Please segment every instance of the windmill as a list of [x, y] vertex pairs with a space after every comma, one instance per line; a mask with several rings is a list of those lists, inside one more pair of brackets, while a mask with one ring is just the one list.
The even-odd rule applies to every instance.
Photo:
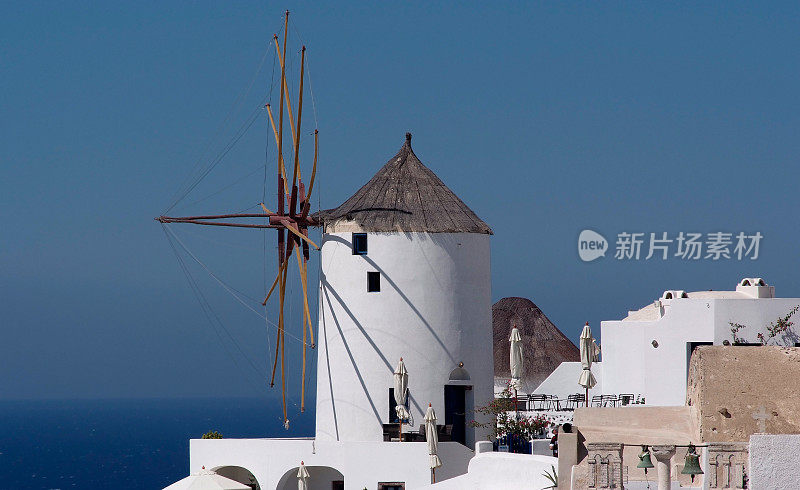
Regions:
[[[274, 387], [279, 355], [280, 361], [282, 402], [284, 424], [288, 428], [286, 401], [285, 338], [285, 324], [284, 309], [288, 270], [293, 254], [297, 265], [303, 294], [303, 334], [301, 400], [301, 411], [305, 411], [305, 396], [306, 347], [314, 348], [315, 344], [308, 300], [307, 267], [311, 245], [319, 251], [319, 246], [309, 238], [309, 228], [320, 225], [319, 219], [310, 214], [310, 199], [313, 191], [318, 157], [318, 131], [314, 130], [314, 152], [313, 163], [307, 190], [301, 175], [299, 156], [305, 69], [305, 45], [301, 48], [299, 89], [297, 103], [296, 124], [293, 116], [291, 100], [286, 79], [286, 57], [289, 13], [288, 9], [285, 13], [282, 49], [277, 34], [273, 36], [276, 56], [280, 63], [280, 99], [276, 125], [270, 104], [265, 106], [277, 147], [278, 157], [277, 184], [277, 201], [274, 212], [267, 208], [265, 203], [259, 203], [264, 213], [244, 213], [177, 217], [161, 216], [155, 219], [163, 224], [170, 223], [187, 223], [199, 225], [269, 229], [275, 229], [277, 233], [278, 272], [262, 304], [265, 306], [277, 287], [279, 307], [278, 328], [270, 385]], [[284, 142], [284, 113], [288, 114], [292, 148], [291, 181], [288, 177], [287, 163], [283, 158]], [[244, 218], [263, 218], [266, 223], [247, 223], [232, 221]]]

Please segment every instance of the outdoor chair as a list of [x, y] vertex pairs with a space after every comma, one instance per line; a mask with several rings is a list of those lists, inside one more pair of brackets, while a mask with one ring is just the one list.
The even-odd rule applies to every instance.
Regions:
[[439, 441], [445, 442], [452, 441], [452, 436], [453, 424], [447, 425], [437, 425]]
[[568, 395], [567, 399], [567, 403], [566, 410], [574, 410], [585, 403], [585, 394], [571, 394], [573, 395]]
[[383, 423], [383, 438], [384, 442], [390, 442], [394, 439], [397, 440], [399, 436], [400, 431], [400, 427], [401, 427], [399, 423]]
[[622, 406], [633, 404], [633, 403], [635, 399], [633, 394], [625, 393], [624, 394], [620, 394], [618, 398]]
[[601, 398], [602, 402], [602, 406], [607, 407], [615, 407], [617, 403], [618, 399], [616, 395], [602, 395]]
[[544, 407], [547, 400], [547, 395], [541, 394], [531, 394], [528, 396], [529, 406], [529, 410], [544, 410]]
[[553, 410], [557, 411], [560, 410], [560, 401], [557, 396], [553, 395], [546, 395], [547, 407], [549, 410]]
[[403, 440], [407, 442], [425, 442], [426, 438], [424, 433], [422, 434], [415, 432], [408, 432], [403, 434]]
[[[452, 425], [445, 425], [437, 424], [437, 434], [440, 441], [452, 441]], [[426, 441], [426, 428], [424, 423], [419, 426], [419, 435], [417, 436], [415, 432], [414, 440]]]
[[593, 395], [591, 399], [591, 406], [596, 407], [601, 407], [603, 402], [602, 396], [600, 395]]

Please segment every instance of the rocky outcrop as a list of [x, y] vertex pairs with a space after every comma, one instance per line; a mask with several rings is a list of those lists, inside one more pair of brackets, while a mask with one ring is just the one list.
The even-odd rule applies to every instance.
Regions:
[[493, 324], [493, 339], [494, 371], [496, 379], [510, 379], [509, 352], [509, 339], [511, 330], [515, 325], [520, 331], [523, 344], [524, 370], [523, 385], [528, 390], [532, 390], [542, 382], [563, 361], [580, 361], [580, 353], [578, 347], [563, 334], [531, 300], [518, 297], [508, 297], [500, 300], [492, 306]]

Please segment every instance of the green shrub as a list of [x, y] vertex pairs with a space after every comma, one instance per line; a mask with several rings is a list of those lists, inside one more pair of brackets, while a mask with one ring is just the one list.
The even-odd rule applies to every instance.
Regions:
[[224, 436], [220, 433], [216, 431], [211, 431], [211, 430], [202, 435], [202, 439], [222, 439], [223, 437]]

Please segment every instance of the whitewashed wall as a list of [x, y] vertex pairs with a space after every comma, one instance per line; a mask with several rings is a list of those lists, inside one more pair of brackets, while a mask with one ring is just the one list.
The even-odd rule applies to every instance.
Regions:
[[749, 487], [755, 489], [788, 489], [797, 488], [800, 481], [800, 435], [795, 434], [791, 435], [754, 434], [750, 437], [749, 458]]
[[545, 473], [552, 473], [558, 466], [558, 458], [540, 455], [527, 455], [508, 453], [489, 452], [478, 454], [470, 461], [467, 474], [448, 480], [431, 485], [413, 488], [421, 490], [467, 490], [526, 489], [548, 489], [552, 483], [545, 477]]
[[[579, 385], [578, 381], [583, 370], [581, 362], [563, 362], [532, 392], [538, 394], [554, 395], [561, 400], [566, 400], [570, 394], [584, 394], [586, 389]], [[592, 396], [599, 395], [606, 393], [603, 389], [603, 379], [602, 375], [603, 371], [601, 362], [594, 362], [591, 367], [592, 372], [597, 382], [594, 388], [589, 390], [590, 402]]]
[[[759, 299], [741, 298], [681, 298], [672, 300], [661, 318], [653, 321], [602, 321], [602, 369], [603, 391], [607, 393], [643, 393], [648, 405], [680, 406], [685, 404], [690, 342], [712, 342], [718, 346], [725, 340], [732, 341], [729, 321], [744, 324], [749, 327], [738, 332], [738, 336], [757, 343], [756, 334], [764, 331], [767, 324], [788, 313], [790, 309], [800, 303], [799, 298], [763, 298]], [[653, 340], [657, 341], [658, 347], [652, 345]]]
[[[319, 442], [309, 439], [194, 439], [190, 441], [190, 473], [199, 472], [202, 467], [211, 470], [233, 466], [244, 468], [254, 475], [262, 490], [297, 489], [297, 478], [285, 478], [288, 472], [296, 472], [301, 460], [307, 465], [310, 475], [309, 482], [311, 489], [331, 488], [330, 483], [338, 473], [344, 475], [345, 490], [375, 489], [379, 482], [405, 482], [407, 490], [430, 484], [429, 456], [426, 443], [340, 442]], [[436, 470], [437, 481], [443, 481], [466, 473], [473, 452], [461, 444], [453, 442], [445, 442], [439, 444], [439, 454], [444, 465]]]
[[[440, 423], [444, 423], [444, 387], [452, 370], [461, 362], [469, 373], [473, 390], [467, 392], [468, 404], [483, 405], [492, 399], [493, 371], [491, 317], [491, 292], [489, 235], [479, 234], [368, 233], [368, 255], [352, 255], [351, 233], [324, 234], [321, 253], [322, 269], [320, 288], [316, 425], [317, 440], [362, 441], [382, 441], [382, 424], [388, 422], [388, 389], [393, 386], [392, 373], [400, 357], [404, 358], [409, 374], [410, 406], [415, 431], [422, 422], [429, 401], [436, 410]], [[366, 291], [367, 271], [381, 272], [381, 292], [372, 294]], [[475, 440], [485, 438], [485, 433], [467, 428], [467, 446], [472, 447]]]

